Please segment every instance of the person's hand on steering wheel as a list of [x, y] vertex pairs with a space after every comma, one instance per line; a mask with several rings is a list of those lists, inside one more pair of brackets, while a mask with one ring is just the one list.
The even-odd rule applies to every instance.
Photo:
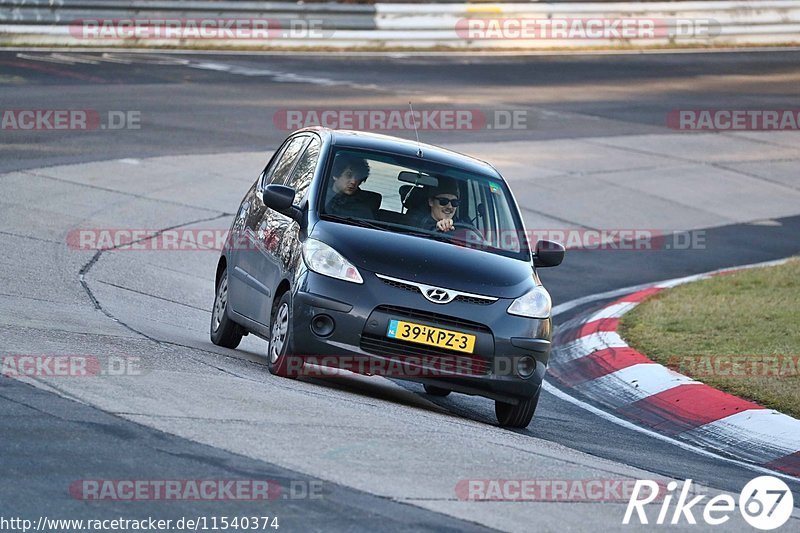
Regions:
[[436, 222], [436, 227], [438, 231], [446, 232], [449, 231], [453, 231], [455, 228], [455, 224], [452, 218], [444, 218]]

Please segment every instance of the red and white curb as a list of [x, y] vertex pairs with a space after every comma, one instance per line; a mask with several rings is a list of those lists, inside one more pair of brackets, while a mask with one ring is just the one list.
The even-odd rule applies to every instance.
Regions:
[[601, 309], [563, 327], [555, 335], [548, 373], [562, 385], [579, 392], [618, 416], [660, 433], [705, 449], [712, 449], [741, 460], [794, 476], [800, 477], [800, 420], [715, 389], [656, 363], [626, 344], [617, 332], [620, 318], [646, 298], [674, 286], [716, 275], [733, 272], [742, 268], [712, 272], [663, 282], [644, 288], [638, 288], [612, 302]]

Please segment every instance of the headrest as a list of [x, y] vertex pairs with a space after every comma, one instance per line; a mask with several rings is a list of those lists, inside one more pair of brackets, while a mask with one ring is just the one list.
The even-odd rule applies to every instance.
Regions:
[[427, 189], [423, 187], [415, 187], [412, 185], [402, 185], [399, 190], [401, 201], [403, 201], [403, 205], [409, 210], [415, 210], [427, 206], [427, 198], [428, 196]]
[[382, 200], [382, 195], [376, 192], [372, 191], [360, 190], [362, 191], [358, 194], [363, 197], [366, 203], [373, 213], [377, 213], [380, 207]]

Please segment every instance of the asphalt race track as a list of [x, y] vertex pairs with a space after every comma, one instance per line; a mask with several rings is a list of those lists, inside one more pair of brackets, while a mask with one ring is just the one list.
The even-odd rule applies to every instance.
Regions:
[[[288, 110], [405, 109], [410, 99], [416, 108], [481, 110], [492, 126], [466, 131], [420, 130], [421, 139], [493, 161], [510, 182], [530, 228], [637, 229], [682, 230], [703, 237], [699, 245], [686, 249], [569, 251], [562, 267], [539, 271], [556, 305], [623, 287], [791, 256], [800, 252], [800, 134], [796, 132], [689, 133], [667, 128], [667, 115], [677, 109], [792, 109], [800, 99], [800, 51], [555, 56], [319, 55], [0, 51], [2, 110], [88, 110], [104, 120], [111, 112], [135, 118], [136, 128], [47, 131], [0, 129], [0, 336], [0, 355], [90, 355], [104, 365], [109, 359], [134, 358], [142, 371], [134, 375], [20, 380], [0, 376], [0, 515], [4, 517], [82, 519], [277, 516], [282, 531], [403, 531], [432, 530], [585, 531], [621, 527], [625, 501], [481, 502], [464, 500], [456, 487], [465, 480], [502, 479], [568, 480], [691, 479], [706, 491], [737, 494], [747, 481], [764, 473], [736, 460], [693, 451], [601, 417], [579, 396], [550, 384], [528, 429], [514, 432], [496, 427], [493, 402], [468, 396], [430, 397], [416, 384], [364, 376], [283, 380], [266, 371], [266, 343], [248, 336], [237, 351], [212, 346], [208, 334], [216, 251], [89, 251], [68, 246], [68, 232], [80, 228], [227, 229], [241, 197], [287, 131], [277, 117]], [[275, 480], [284, 490], [270, 501], [85, 500], [70, 489], [81, 480], [244, 480]], [[557, 324], [610, 300], [607, 296], [569, 307], [555, 318]], [[508, 129], [493, 121], [498, 111], [523, 113], [525, 125]], [[800, 526], [800, 480], [784, 478], [795, 493], [795, 512], [784, 530]], [[753, 530], [736, 514], [725, 527], [737, 531]], [[387, 132], [412, 139], [412, 130]], [[683, 522], [676, 529], [703, 530]]]

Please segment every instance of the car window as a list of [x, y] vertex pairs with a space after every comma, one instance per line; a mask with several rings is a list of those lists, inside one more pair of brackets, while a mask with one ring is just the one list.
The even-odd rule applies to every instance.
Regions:
[[479, 216], [480, 209], [483, 205], [480, 195], [480, 184], [474, 181], [469, 183], [469, 192], [467, 201], [464, 206], [467, 217], [477, 228], [483, 232], [486, 232], [485, 217]]
[[319, 139], [314, 136], [309, 143], [303, 154], [300, 158], [291, 177], [285, 184], [295, 189], [296, 193], [295, 199], [296, 203], [300, 203], [305, 197], [313, 178], [317, 163], [319, 159], [321, 143]]
[[264, 172], [262, 178], [262, 184], [284, 184], [287, 177], [308, 139], [308, 136], [302, 135], [293, 138], [285, 144], [279, 156], [274, 159], [272, 163]]
[[288, 140], [284, 142], [278, 149], [270, 159], [260, 175], [258, 185], [259, 189], [263, 189], [264, 186], [270, 183], [269, 179], [272, 175], [277, 164], [289, 144]]
[[[322, 217], [331, 215], [330, 219], [339, 223], [355, 223], [360, 220], [387, 231], [426, 234], [437, 240], [450, 240], [457, 244], [473, 246], [490, 252], [528, 260], [527, 240], [520, 238], [524, 231], [523, 226], [507, 185], [497, 176], [478, 174], [456, 167], [404, 155], [345, 148], [337, 148], [326, 171], [323, 187], [327, 194], [318, 207]], [[451, 218], [455, 226], [451, 231], [437, 231], [435, 215]], [[435, 203], [430, 205], [432, 195], [445, 202], [457, 194], [459, 205]], [[357, 189], [352, 190], [353, 173], [367, 178], [359, 177]]]

